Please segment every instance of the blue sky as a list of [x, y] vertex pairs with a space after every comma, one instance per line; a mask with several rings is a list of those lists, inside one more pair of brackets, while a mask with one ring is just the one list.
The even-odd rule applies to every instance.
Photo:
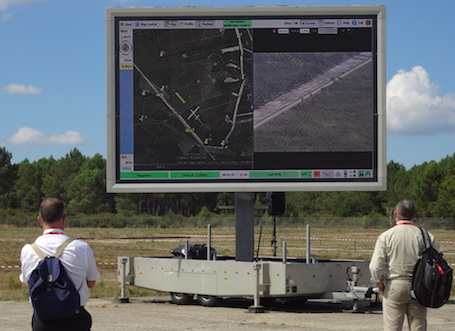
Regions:
[[0, 71], [0, 144], [13, 154], [12, 163], [19, 163], [26, 158], [31, 161], [52, 156], [57, 159], [63, 156], [76, 147], [86, 156], [92, 156], [98, 153], [106, 157], [106, 87], [105, 8], [124, 6], [237, 6], [247, 5], [258, 6], [284, 5], [295, 6], [375, 4], [384, 3], [387, 8], [387, 117], [388, 126], [387, 161], [393, 160], [410, 168], [414, 165], [433, 160], [438, 161], [447, 156], [455, 153], [455, 51], [453, 15], [455, 11], [455, 1], [444, 0], [424, 1], [414, 0], [372, 1], [366, 0], [320, 1], [274, 1], [232, 0], [228, 1], [178, 0], [157, 0], [151, 1], [125, 0], [0, 0], [0, 39], [2, 43], [0, 57], [2, 65]]

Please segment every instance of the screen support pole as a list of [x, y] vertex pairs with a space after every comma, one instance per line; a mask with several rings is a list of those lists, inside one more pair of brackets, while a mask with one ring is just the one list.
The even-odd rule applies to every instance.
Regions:
[[235, 257], [236, 261], [243, 261], [250, 262], [254, 261], [254, 201], [255, 193], [245, 192], [240, 193], [235, 193], [235, 218], [236, 240], [236, 250]]

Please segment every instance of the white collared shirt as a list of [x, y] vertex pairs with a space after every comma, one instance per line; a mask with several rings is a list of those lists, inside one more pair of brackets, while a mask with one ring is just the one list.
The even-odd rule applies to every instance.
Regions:
[[[89, 298], [89, 289], [87, 285], [87, 281], [95, 281], [100, 277], [91, 247], [87, 243], [82, 240], [73, 240], [65, 249], [60, 258], [63, 264], [80, 295], [81, 306], [85, 306]], [[37, 238], [35, 242], [45, 255], [53, 256], [60, 245], [70, 237], [60, 229], [47, 229], [41, 236]], [[40, 259], [29, 243], [21, 249], [21, 266], [22, 272], [20, 275], [20, 281], [27, 284], [32, 272], [38, 264]]]

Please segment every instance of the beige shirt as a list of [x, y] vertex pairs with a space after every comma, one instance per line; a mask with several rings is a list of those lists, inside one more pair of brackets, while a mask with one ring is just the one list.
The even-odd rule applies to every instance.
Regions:
[[[415, 264], [421, 255], [424, 248], [424, 240], [420, 228], [412, 224], [404, 224], [400, 225], [396, 225], [381, 234], [377, 239], [369, 267], [371, 275], [371, 280], [373, 283], [386, 282], [391, 279], [412, 279], [412, 276]], [[429, 233], [430, 239], [434, 248], [439, 249], [438, 245], [435, 243], [433, 234]]]

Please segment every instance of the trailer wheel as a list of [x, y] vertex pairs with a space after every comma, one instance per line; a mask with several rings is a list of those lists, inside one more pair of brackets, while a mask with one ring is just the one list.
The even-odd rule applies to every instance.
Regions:
[[197, 295], [197, 300], [201, 305], [206, 306], [216, 306], [218, 303], [220, 299], [218, 297], [207, 295]]
[[182, 293], [180, 293], [170, 292], [171, 299], [172, 303], [180, 305], [186, 305], [191, 303], [193, 299], [193, 295]]

